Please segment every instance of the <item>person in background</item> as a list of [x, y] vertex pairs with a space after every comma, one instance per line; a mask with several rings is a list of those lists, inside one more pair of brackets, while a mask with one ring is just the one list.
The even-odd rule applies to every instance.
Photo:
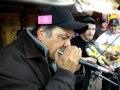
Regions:
[[[95, 21], [93, 18], [89, 17], [85, 17], [82, 21], [83, 22], [87, 24], [88, 24], [88, 28], [83, 28], [84, 30], [83, 29], [84, 32], [75, 37], [71, 40], [71, 44], [74, 45], [75, 45], [80, 48], [81, 48], [82, 52], [82, 58], [80, 59], [83, 59], [87, 61], [87, 60], [92, 62], [95, 63], [96, 63], [96, 59], [92, 57], [91, 57], [87, 54], [86, 49], [85, 51], [87, 44], [88, 46], [89, 41], [91, 41], [92, 40], [96, 30], [96, 26]], [[81, 85], [77, 86], [79, 87], [79, 90], [89, 90], [89, 83], [91, 76], [91, 71], [90, 67], [85, 66], [84, 68], [84, 65], [82, 65], [81, 68], [81, 72], [83, 72], [82, 68], [83, 69], [85, 69], [84, 74], [85, 72], [85, 77], [84, 78], [81, 82]], [[91, 88], [90, 90], [92, 90]]]
[[43, 10], [42, 19], [35, 27], [34, 29], [28, 28], [24, 30], [21, 32], [21, 36], [14, 41], [12, 43], [5, 47], [0, 50], [0, 90], [75, 90], [76, 76], [74, 73], [80, 68], [80, 64], [79, 64], [82, 53], [81, 49], [75, 46], [71, 45], [70, 41], [74, 34], [74, 31], [78, 33], [84, 32], [80, 30], [80, 29], [84, 27], [87, 27], [87, 24], [85, 24], [75, 21], [72, 15], [68, 9], [64, 7], [52, 7], [47, 9]]
[[[97, 45], [108, 45], [106, 46], [107, 47], [103, 46], [104, 48], [101, 50], [104, 52], [108, 50], [110, 54], [108, 54], [108, 58], [109, 56], [113, 58], [111, 59], [112, 61], [114, 57], [115, 59], [116, 57], [116, 53], [120, 52], [118, 49], [114, 48], [113, 49], [110, 47], [115, 47], [120, 45], [120, 33], [118, 29], [119, 25], [119, 20], [116, 18], [112, 19], [109, 21], [109, 30], [106, 31], [97, 38], [95, 42], [99, 44]], [[120, 65], [120, 62], [116, 61], [113, 61], [112, 64], [114, 66], [115, 70], [118, 74], [119, 75], [120, 75], [120, 69], [119, 71], [120, 67], [119, 69]], [[110, 88], [110, 84], [107, 83], [109, 82], [103, 81], [103, 83], [102, 88], [103, 86], [102, 90], [108, 90]], [[113, 90], [119, 90], [117, 89], [119, 88], [115, 87], [111, 90], [115, 89]], [[120, 78], [119, 76], [118, 77]]]
[[94, 36], [94, 40], [96, 40], [101, 34], [107, 30], [107, 23], [104, 19], [102, 20], [101, 20], [100, 24], [100, 28], [97, 30], [96, 31]]
[[[97, 38], [95, 42], [99, 44], [100, 45], [105, 45], [103, 44], [110, 46], [108, 45], [113, 46], [119, 46], [120, 44], [120, 33], [118, 29], [119, 24], [119, 20], [116, 18], [112, 19], [109, 21], [109, 30], [106, 31]], [[115, 68], [120, 67], [120, 63], [116, 63], [114, 62], [113, 64]], [[109, 52], [113, 53], [114, 56], [116, 52], [117, 51], [112, 50]], [[105, 48], [102, 50], [104, 51], [107, 49]], [[109, 47], [108, 49], [110, 50]]]
[[[101, 55], [101, 48], [103, 47], [99, 46], [98, 45], [98, 44], [94, 42], [93, 38], [95, 34], [96, 30], [96, 24], [95, 20], [91, 17], [86, 17], [82, 19], [82, 22], [88, 24], [88, 28], [82, 28], [84, 32], [75, 37], [71, 40], [71, 44], [81, 48], [82, 52], [82, 56], [81, 59], [91, 62], [91, 64], [92, 64], [96, 63], [101, 64], [101, 63], [97, 56], [90, 56], [86, 50], [87, 47], [92, 44], [94, 46], [95, 46], [97, 51], [100, 52]], [[86, 74], [85, 75], [85, 76], [83, 80], [81, 81], [82, 85], [77, 86], [79, 87], [79, 90], [101, 90], [102, 85], [102, 81], [101, 78], [98, 77], [98, 78], [93, 75], [92, 73], [93, 71], [91, 67], [82, 65], [80, 71]], [[109, 66], [111, 67], [108, 67], [112, 72], [114, 69], [112, 65]], [[104, 64], [106, 66], [105, 69], [108, 66]], [[105, 54], [107, 52], [106, 50]]]

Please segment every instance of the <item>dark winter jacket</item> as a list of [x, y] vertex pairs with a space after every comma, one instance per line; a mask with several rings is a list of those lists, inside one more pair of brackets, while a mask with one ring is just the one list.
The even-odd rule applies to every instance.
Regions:
[[75, 83], [76, 79], [74, 75], [70, 72], [66, 70], [58, 68], [54, 75], [52, 76], [53, 73], [51, 71], [48, 60], [46, 59], [49, 58], [44, 56], [46, 56], [44, 52], [45, 49], [43, 48], [39, 48], [36, 44], [26, 33], [26, 31], [25, 31], [21, 34], [23, 35], [9, 45], [5, 47], [0, 50], [0, 90], [75, 90]]

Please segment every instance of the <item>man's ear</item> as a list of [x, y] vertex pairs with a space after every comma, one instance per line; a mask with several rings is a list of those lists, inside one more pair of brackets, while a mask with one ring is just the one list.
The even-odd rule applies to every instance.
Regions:
[[45, 28], [42, 27], [38, 28], [37, 33], [38, 39], [40, 39], [42, 41], [45, 35], [44, 33], [44, 29]]

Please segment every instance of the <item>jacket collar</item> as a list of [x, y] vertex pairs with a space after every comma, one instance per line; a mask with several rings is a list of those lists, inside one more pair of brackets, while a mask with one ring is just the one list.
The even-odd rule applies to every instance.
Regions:
[[49, 59], [47, 58], [48, 56], [48, 51], [47, 47], [43, 46], [44, 45], [40, 43], [38, 47], [38, 45], [35, 41], [35, 39], [34, 41], [32, 37], [31, 39], [31, 36], [26, 32], [28, 29], [27, 30], [23, 30], [23, 35], [22, 35], [24, 39], [24, 46], [27, 59], [28, 58], [34, 58], [41, 57], [45, 59]]

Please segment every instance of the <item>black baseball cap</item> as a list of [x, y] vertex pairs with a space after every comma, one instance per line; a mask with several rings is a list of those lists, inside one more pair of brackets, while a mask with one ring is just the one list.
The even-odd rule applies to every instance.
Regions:
[[[78, 33], [79, 33], [79, 34], [83, 32], [81, 28], [87, 27], [86, 28], [89, 26], [87, 24], [77, 21], [75, 21], [71, 13], [67, 7], [51, 7], [49, 8], [43, 9], [42, 13], [40, 14], [45, 15], [52, 15], [52, 21], [51, 25], [55, 25], [61, 27], [73, 30]], [[38, 25], [39, 27], [39, 24]]]
[[89, 23], [96, 24], [95, 20], [91, 17], [90, 16], [86, 16], [88, 17], [83, 18], [81, 22], [88, 24]]
[[116, 18], [114, 18], [110, 20], [109, 24], [112, 25], [119, 25], [119, 20]]
[[[95, 20], [91, 17], [89, 16], [84, 17], [81, 21], [83, 23], [87, 24], [88, 26], [88, 23], [95, 24], [96, 24]], [[81, 33], [85, 33], [87, 31], [88, 27], [89, 26], [85, 27], [84, 26], [81, 30], [80, 28], [81, 32]]]

